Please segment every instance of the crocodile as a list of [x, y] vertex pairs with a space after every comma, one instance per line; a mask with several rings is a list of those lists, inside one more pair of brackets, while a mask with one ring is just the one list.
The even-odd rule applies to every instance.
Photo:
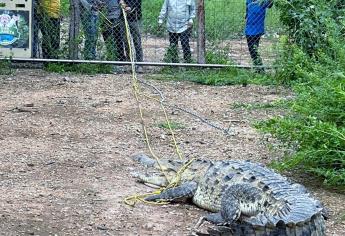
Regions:
[[[325, 221], [326, 217], [325, 210], [321, 202], [313, 198], [304, 186], [292, 182], [285, 177], [266, 167], [262, 164], [249, 161], [235, 160], [219, 160], [215, 161], [202, 159], [184, 160], [162, 159], [158, 162], [144, 154], [134, 155], [133, 159], [148, 168], [147, 173], [134, 173], [138, 181], [154, 187], [166, 187], [172, 182], [179, 182], [175, 187], [167, 188], [160, 193], [145, 197], [146, 201], [165, 201], [172, 202], [190, 199], [197, 206], [211, 212], [205, 216], [201, 217], [195, 227], [194, 233], [198, 235], [245, 235], [266, 236], [270, 235], [295, 236], [304, 236], [325, 235]], [[201, 233], [198, 229], [206, 221], [211, 223], [206, 233]], [[187, 168], [180, 171], [183, 166]]]

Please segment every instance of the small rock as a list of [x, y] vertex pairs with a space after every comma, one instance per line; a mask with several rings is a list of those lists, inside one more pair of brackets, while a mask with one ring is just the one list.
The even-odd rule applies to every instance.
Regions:
[[143, 228], [147, 230], [152, 230], [154, 228], [154, 224], [152, 223], [148, 223], [144, 225]]
[[110, 228], [106, 227], [103, 223], [102, 225], [97, 226], [97, 229], [102, 230], [107, 230]]
[[34, 104], [32, 103], [28, 103], [23, 105], [26, 107], [34, 107]]
[[50, 161], [46, 163], [46, 165], [50, 165], [55, 164], [55, 161]]

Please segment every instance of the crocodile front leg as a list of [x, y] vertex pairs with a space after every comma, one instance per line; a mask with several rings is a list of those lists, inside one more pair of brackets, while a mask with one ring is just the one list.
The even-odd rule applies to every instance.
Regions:
[[200, 217], [198, 221], [194, 227], [194, 229], [193, 227], [194, 232], [198, 232], [198, 228], [202, 225], [204, 221], [207, 221], [217, 225], [225, 224], [226, 222], [224, 218], [222, 216], [220, 212], [216, 213], [211, 213], [205, 216]]
[[162, 193], [145, 198], [145, 200], [150, 201], [157, 201], [161, 200], [168, 201], [176, 201], [180, 199], [193, 197], [197, 189], [197, 183], [193, 181], [188, 182], [182, 184], [182, 185], [172, 188], [163, 191]]

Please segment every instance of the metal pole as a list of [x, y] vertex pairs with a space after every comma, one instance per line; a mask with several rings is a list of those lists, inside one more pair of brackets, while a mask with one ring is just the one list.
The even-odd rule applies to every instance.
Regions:
[[206, 49], [205, 48], [205, 15], [204, 0], [198, 0], [197, 12], [198, 26], [198, 30], [197, 49], [197, 62], [200, 64], [205, 64], [205, 53]]
[[[41, 63], [45, 62], [58, 63], [74, 63], [97, 64], [120, 65], [131, 65], [132, 63], [128, 61], [129, 62], [119, 61], [112, 61], [90, 60], [81, 60], [59, 59], [52, 59], [30, 58], [0, 58], [0, 60], [9, 60], [12, 62], [24, 62]], [[213, 64], [207, 64], [185, 63], [174, 63], [152, 62], [135, 62], [136, 65], [147, 66], [159, 66], [182, 67], [188, 67], [211, 68], [241, 68], [245, 69], [258, 68], [265, 68], [269, 69], [274, 67], [271, 66], [261, 66], [239, 65], [235, 65]]]

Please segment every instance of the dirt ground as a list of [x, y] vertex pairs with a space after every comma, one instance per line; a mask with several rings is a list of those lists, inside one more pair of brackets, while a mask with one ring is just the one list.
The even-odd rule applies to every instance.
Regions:
[[[198, 218], [207, 212], [192, 205], [180, 204], [158, 206], [139, 203], [134, 208], [123, 203], [124, 198], [133, 194], [150, 192], [150, 188], [135, 181], [131, 174], [141, 168], [130, 158], [135, 154], [148, 152], [142, 137], [141, 126], [136, 104], [132, 91], [130, 75], [102, 75], [92, 76], [48, 73], [40, 70], [17, 70], [13, 75], [0, 77], [0, 235], [188, 235]], [[232, 105], [242, 103], [267, 103], [290, 95], [286, 92], [273, 88], [254, 86], [243, 87], [239, 86], [210, 87], [185, 82], [157, 81], [149, 81], [163, 92], [168, 102], [193, 111], [224, 127], [230, 127], [233, 135], [227, 137], [217, 130], [178, 110], [168, 109], [169, 117], [180, 124], [180, 128], [175, 130], [178, 144], [184, 156], [189, 158], [198, 157], [213, 159], [247, 159], [265, 163], [282, 156], [279, 151], [271, 152], [266, 144], [272, 141], [271, 137], [258, 133], [250, 124], [254, 121], [265, 119], [281, 112], [268, 109], [251, 110], [238, 108], [234, 109]], [[171, 136], [161, 126], [164, 122], [164, 115], [158, 104], [146, 99], [143, 103], [145, 120], [154, 152], [161, 157], [172, 157], [177, 158], [171, 144]], [[341, 216], [345, 211], [345, 196], [316, 187], [306, 186], [329, 208], [331, 216], [327, 223], [327, 235], [345, 235], [345, 223]], [[152, 89], [141, 86], [143, 92], [153, 94]]]

